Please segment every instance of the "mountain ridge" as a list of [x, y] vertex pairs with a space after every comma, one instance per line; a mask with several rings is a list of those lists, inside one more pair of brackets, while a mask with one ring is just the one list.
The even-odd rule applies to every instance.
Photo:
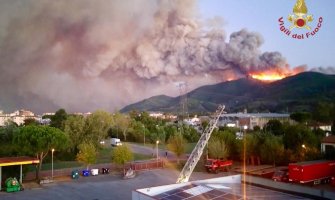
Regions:
[[[333, 101], [335, 98], [335, 75], [328, 75], [315, 72], [304, 72], [296, 75], [284, 78], [284, 79], [269, 83], [254, 79], [250, 77], [208, 85], [201, 86], [187, 93], [188, 105], [188, 109], [189, 113], [198, 113], [211, 112], [215, 110], [219, 104], [225, 104], [228, 111], [237, 112], [245, 109], [256, 112], [277, 112], [300, 111], [310, 111], [315, 104], [320, 101]], [[132, 110], [147, 111], [158, 111], [165, 112], [180, 113], [180, 96], [175, 97], [171, 97], [164, 95], [157, 95], [127, 106], [120, 110], [123, 112], [128, 112]]]

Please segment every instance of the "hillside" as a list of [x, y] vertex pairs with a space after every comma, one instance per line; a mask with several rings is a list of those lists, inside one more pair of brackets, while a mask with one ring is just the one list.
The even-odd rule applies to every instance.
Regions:
[[[214, 111], [218, 104], [225, 104], [228, 112], [241, 111], [246, 108], [250, 112], [289, 112], [301, 110], [311, 110], [316, 103], [320, 101], [334, 101], [335, 97], [335, 75], [329, 75], [313, 72], [305, 72], [275, 82], [269, 83], [262, 82], [251, 78], [245, 78], [213, 85], [208, 85], [200, 87], [192, 91], [187, 94], [188, 102], [188, 111], [191, 113], [198, 113]], [[121, 112], [128, 112], [132, 110], [151, 111], [176, 112], [180, 111], [180, 97], [171, 97], [160, 95], [142, 101], [134, 104], [129, 105], [122, 109]]]

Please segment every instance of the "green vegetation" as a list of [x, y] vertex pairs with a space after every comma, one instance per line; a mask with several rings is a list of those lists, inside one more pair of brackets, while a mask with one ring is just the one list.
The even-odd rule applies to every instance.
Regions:
[[14, 134], [13, 142], [15, 146], [20, 148], [18, 152], [20, 152], [20, 155], [26, 155], [35, 156], [41, 161], [38, 165], [37, 172], [36, 170], [37, 179], [39, 179], [39, 173], [41, 169], [43, 163], [43, 159], [47, 156], [51, 149], [64, 150], [67, 148], [68, 138], [66, 134], [59, 129], [53, 127], [45, 126], [39, 126], [32, 125], [28, 126], [20, 127], [18, 133]]
[[224, 134], [213, 134], [210, 139], [208, 145], [208, 154], [210, 158], [222, 159], [226, 159], [227, 158], [229, 154], [229, 149], [227, 144], [226, 146], [226, 140], [225, 142]]
[[177, 161], [179, 164], [179, 160], [181, 156], [185, 153], [185, 146], [186, 142], [182, 135], [181, 134], [177, 134], [169, 138], [167, 148], [174, 153], [177, 157]]
[[[50, 153], [52, 148], [57, 149], [54, 153], [54, 169], [66, 167], [79, 167], [83, 165], [90, 165], [96, 163], [108, 163], [112, 162], [121, 164], [129, 161], [143, 159], [151, 159], [151, 155], [134, 154], [125, 146], [121, 148], [107, 148], [99, 142], [111, 137], [118, 137], [126, 144], [131, 141], [141, 145], [145, 142], [146, 146], [154, 149], [158, 139], [160, 149], [168, 149], [172, 151], [178, 156], [191, 153], [200, 135], [192, 126], [182, 125], [167, 120], [150, 117], [148, 112], [131, 111], [129, 114], [117, 113], [112, 114], [104, 111], [97, 111], [88, 116], [68, 115], [64, 109], [60, 109], [55, 116], [51, 116], [52, 127], [39, 125], [33, 120], [26, 120], [25, 124], [21, 126], [11, 122], [0, 128], [0, 156], [5, 157], [9, 156], [26, 155], [35, 156], [41, 160], [40, 169], [50, 169]], [[310, 125], [321, 123], [335, 124], [335, 102], [324, 102], [314, 103], [313, 111], [304, 111], [292, 113], [291, 118], [297, 122], [292, 125], [275, 120], [270, 120], [263, 128], [257, 127], [252, 131], [247, 129], [244, 140], [237, 139], [235, 134], [241, 130], [222, 127], [215, 129], [210, 140], [204, 156], [209, 154], [209, 157], [242, 160], [244, 141], [247, 148], [246, 154], [249, 162], [251, 158], [260, 158], [261, 163], [277, 165], [293, 162], [323, 158], [334, 158], [334, 153], [323, 155], [319, 152], [321, 140], [326, 134], [322, 129], [311, 129]], [[221, 86], [217, 85], [212, 88], [208, 85], [203, 93], [214, 94]], [[239, 81], [239, 86], [248, 85], [248, 80]], [[236, 87], [235, 83], [229, 83], [228, 89]], [[194, 95], [202, 93], [200, 88]], [[229, 90], [239, 95], [239, 91]], [[207, 125], [207, 121], [202, 123], [203, 127]], [[259, 84], [256, 80], [252, 87]], [[224, 94], [218, 94], [223, 98]]]
[[[213, 112], [218, 106], [218, 102], [226, 105], [230, 112], [239, 111], [247, 108], [249, 112], [312, 112], [319, 101], [320, 102], [332, 103], [335, 98], [335, 76], [312, 72], [305, 72], [271, 83], [264, 83], [260, 81], [249, 78], [220, 83], [215, 85], [203, 86], [196, 89], [188, 93], [188, 107], [189, 112], [200, 113], [204, 113]], [[133, 110], [158, 110], [166, 112], [177, 112], [180, 110], [179, 97], [175, 97], [157, 96], [125, 107], [120, 111], [125, 112]]]
[[123, 165], [128, 162], [133, 160], [134, 157], [133, 154], [128, 146], [124, 144], [124, 145], [116, 147], [115, 148], [112, 152], [112, 162], [119, 165]]
[[185, 152], [186, 154], [190, 154], [193, 150], [197, 143], [186, 143], [185, 146]]
[[97, 152], [95, 146], [91, 143], [83, 143], [79, 145], [79, 151], [76, 157], [76, 160], [81, 163], [85, 164], [87, 169], [89, 169], [89, 165], [94, 164], [96, 163], [97, 159]]
[[57, 128], [61, 130], [64, 130], [64, 124], [68, 116], [68, 115], [65, 110], [66, 109], [58, 109], [60, 110], [56, 111], [55, 115], [54, 115], [50, 117], [51, 121], [50, 126], [53, 127]]
[[[61, 169], [68, 168], [81, 167], [84, 165], [83, 164], [77, 161], [65, 161], [61, 160], [61, 159], [57, 153], [58, 152], [55, 152], [54, 157], [54, 169]], [[112, 148], [103, 148], [101, 149], [100, 149], [97, 155], [97, 157], [96, 164], [109, 163], [111, 162], [111, 154]], [[133, 159], [134, 161], [141, 160], [145, 160], [150, 159], [153, 157], [150, 155], [146, 155], [135, 153], [132, 155], [134, 156]], [[51, 158], [49, 154], [48, 156], [48, 162], [44, 164], [43, 165], [41, 170], [51, 170]], [[29, 171], [31, 171], [35, 170], [35, 167], [31, 166], [29, 166]]]

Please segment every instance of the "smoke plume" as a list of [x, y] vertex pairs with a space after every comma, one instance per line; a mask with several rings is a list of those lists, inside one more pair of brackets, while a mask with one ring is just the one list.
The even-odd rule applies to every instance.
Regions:
[[313, 68], [309, 71], [316, 72], [317, 72], [325, 74], [334, 75], [335, 73], [335, 67], [328, 66], [330, 67], [321, 67]]
[[178, 89], [173, 82], [186, 81], [190, 89], [206, 84], [211, 84], [226, 80], [245, 76], [249, 73], [270, 69], [285, 69], [289, 67], [280, 52], [260, 52], [263, 39], [259, 34], [245, 30], [240, 30], [227, 37], [220, 23], [220, 19], [202, 20], [198, 18], [196, 0], [116, 0], [112, 1], [98, 0], [59, 0], [55, 1], [33, 0], [0, 1], [0, 109], [7, 110], [26, 108], [38, 112], [53, 111], [61, 107], [71, 111], [92, 111], [99, 108], [113, 111], [133, 102], [158, 94], [177, 95]]

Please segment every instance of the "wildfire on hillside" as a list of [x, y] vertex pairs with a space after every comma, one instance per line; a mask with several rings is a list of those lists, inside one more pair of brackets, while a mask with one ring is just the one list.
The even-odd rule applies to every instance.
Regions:
[[249, 74], [252, 78], [266, 82], [271, 82], [283, 79], [287, 77], [295, 75], [304, 71], [305, 71], [305, 67], [297, 67], [293, 69], [286, 69], [288, 68], [282, 69], [269, 70], [260, 72], [253, 72]]

